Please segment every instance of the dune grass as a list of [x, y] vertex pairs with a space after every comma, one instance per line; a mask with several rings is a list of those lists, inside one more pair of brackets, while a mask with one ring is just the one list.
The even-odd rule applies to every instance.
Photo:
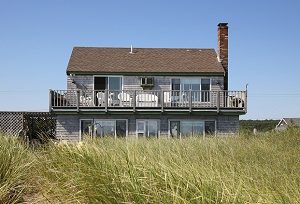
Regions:
[[13, 137], [0, 135], [0, 203], [17, 203], [22, 201], [24, 196], [28, 193], [31, 188], [29, 183], [27, 181], [30, 170], [33, 167], [34, 163], [30, 153], [26, 147], [19, 141]]
[[[29, 198], [31, 203], [169, 203], [300, 203], [300, 130], [290, 130], [283, 133], [267, 133], [256, 136], [246, 135], [224, 137], [176, 139], [117, 139], [107, 138], [96, 140], [90, 140], [79, 143], [58, 144], [52, 144], [46, 147], [35, 149], [27, 149], [14, 140], [1, 137], [1, 145], [4, 144], [15, 151], [9, 155], [0, 153], [1, 161], [7, 162], [10, 155], [15, 158], [15, 163], [9, 167], [15, 170], [20, 175], [14, 174], [8, 178], [12, 186], [17, 186], [19, 190], [19, 195]], [[11, 191], [3, 191], [1, 186], [0, 195], [6, 194], [10, 196]], [[17, 159], [21, 155], [27, 159]], [[5, 170], [0, 169], [1, 176]], [[10, 140], [14, 142], [2, 142]], [[28, 185], [24, 186], [24, 180]]]

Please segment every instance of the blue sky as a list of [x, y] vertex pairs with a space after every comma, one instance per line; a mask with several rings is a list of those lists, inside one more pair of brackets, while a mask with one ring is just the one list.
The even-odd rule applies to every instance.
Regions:
[[283, 117], [300, 117], [300, 88], [299, 81], [300, 71], [299, 52], [300, 44], [299, 36], [300, 30], [300, 1], [258, 0], [246, 1], [234, 0], [202, 1], [198, 0], [192, 1], [165, 1], [159, 0], [145, 1], [115, 0], [107, 1], [51, 0], [53, 1], [28, 0], [24, 1], [2, 0], [0, 6], [0, 110], [48, 111], [48, 89], [66, 89], [66, 76], [65, 71], [73, 46], [95, 46], [130, 47], [131, 43], [135, 47], [217, 48], [217, 23], [222, 22], [229, 22], [229, 89], [234, 90], [242, 90], [249, 83], [249, 90], [248, 113], [241, 118], [258, 119], [277, 119]]

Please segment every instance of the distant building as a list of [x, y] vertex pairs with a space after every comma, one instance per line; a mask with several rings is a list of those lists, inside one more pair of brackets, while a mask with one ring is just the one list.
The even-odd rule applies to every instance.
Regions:
[[280, 131], [285, 130], [289, 127], [296, 127], [294, 126], [300, 127], [300, 118], [284, 118], [282, 119], [281, 119], [279, 123], [276, 125], [275, 130], [279, 130]]

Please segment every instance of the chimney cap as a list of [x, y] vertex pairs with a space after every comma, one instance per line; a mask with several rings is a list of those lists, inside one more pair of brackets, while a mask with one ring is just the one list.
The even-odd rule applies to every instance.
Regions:
[[221, 27], [227, 27], [228, 23], [219, 23], [218, 26]]

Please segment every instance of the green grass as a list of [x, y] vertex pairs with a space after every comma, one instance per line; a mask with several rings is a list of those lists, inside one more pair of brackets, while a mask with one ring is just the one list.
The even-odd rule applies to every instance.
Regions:
[[[247, 135], [225, 137], [176, 139], [129, 139], [125, 140], [106, 138], [99, 140], [91, 140], [76, 144], [67, 144], [51, 145], [37, 149], [26, 149], [20, 143], [13, 139], [0, 138], [0, 144], [11, 153], [7, 154], [0, 153], [0, 161], [5, 163], [15, 160], [4, 169], [0, 168], [0, 175], [4, 174], [7, 170], [17, 172], [8, 175], [4, 183], [8, 182], [5, 188], [0, 187], [0, 200], [9, 198], [13, 195], [17, 194], [16, 200], [22, 198], [32, 203], [171, 203], [300, 203], [300, 130], [290, 130], [283, 133], [268, 133], [255, 136]], [[18, 190], [11, 192], [10, 188]]]

